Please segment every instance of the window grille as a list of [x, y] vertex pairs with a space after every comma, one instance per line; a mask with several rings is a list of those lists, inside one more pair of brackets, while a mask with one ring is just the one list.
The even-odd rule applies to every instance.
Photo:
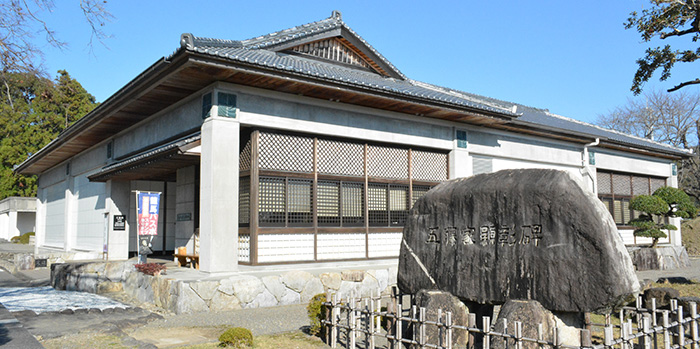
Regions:
[[285, 178], [269, 177], [260, 177], [259, 182], [259, 222], [261, 226], [284, 226], [286, 219], [285, 204], [286, 200], [285, 195]]
[[251, 140], [248, 140], [248, 141], [242, 149], [239, 156], [239, 170], [242, 171], [248, 170], [250, 169], [251, 161]]
[[318, 172], [325, 174], [335, 174], [340, 175], [355, 176], [359, 177], [364, 176], [364, 145], [361, 144], [319, 139], [318, 142]]
[[243, 177], [239, 179], [239, 224], [244, 225], [249, 224], [250, 212], [250, 177]]
[[287, 205], [288, 225], [293, 226], [309, 226], [313, 223], [312, 210], [312, 180], [288, 179], [287, 184]]
[[493, 172], [493, 159], [489, 157], [479, 156], [472, 156], [473, 168], [473, 175], [476, 175], [484, 173], [489, 173]]
[[650, 189], [652, 194], [658, 189], [664, 186], [666, 186], [666, 180], [664, 179], [655, 178], [651, 178], [650, 183]]
[[235, 118], [236, 116], [236, 95], [222, 92], [217, 92], [217, 105], [218, 113], [217, 111], [218, 116], [228, 117]]
[[368, 187], [368, 198], [369, 220], [369, 226], [388, 226], [387, 196], [387, 192], [388, 186], [385, 184], [377, 184], [371, 183]]
[[650, 194], [649, 189], [649, 178], [645, 177], [633, 176], [632, 179], [632, 193], [634, 196], [641, 195], [648, 195]]
[[202, 119], [205, 119], [211, 115], [212, 99], [212, 93], [207, 93], [202, 96]]
[[342, 205], [342, 226], [360, 226], [364, 225], [364, 183], [352, 182], [342, 182], [342, 195], [341, 199]]
[[[657, 178], [635, 175], [598, 171], [597, 176], [599, 197], [604, 203], [618, 225], [628, 225], [631, 220], [640, 216], [640, 212], [630, 209], [630, 202], [633, 197], [639, 195], [647, 195], [652, 194], [658, 188], [666, 184], [666, 180], [661, 178]], [[659, 218], [655, 217], [655, 220], [664, 218]]]
[[434, 181], [444, 181], [448, 178], [447, 154], [441, 153], [421, 151], [412, 150], [412, 179]]
[[628, 175], [617, 174], [613, 174], [612, 179], [613, 189], [613, 193], [621, 195], [631, 195], [631, 177]]
[[238, 262], [250, 262], [250, 235], [246, 234], [240, 234], [238, 237]]
[[393, 178], [398, 178], [403, 179], [408, 178], [408, 150], [406, 149], [382, 147], [370, 145], [368, 148], [367, 163], [368, 161], [368, 174], [370, 177]]
[[317, 186], [317, 217], [319, 226], [340, 226], [340, 183], [337, 181], [318, 181]]
[[413, 206], [417, 200], [424, 196], [431, 188], [430, 186], [420, 186], [414, 185], [413, 188], [412, 197], [412, 201], [411, 206]]
[[457, 146], [458, 148], [462, 148], [466, 149], [467, 147], [467, 132], [462, 130], [457, 130], [456, 132]]
[[260, 133], [259, 144], [259, 165], [261, 169], [296, 172], [311, 173], [313, 170], [313, 139], [305, 137], [268, 133]]
[[408, 202], [409, 198], [408, 186], [402, 185], [389, 185], [389, 208], [390, 226], [404, 226], [408, 212], [409, 206]]
[[597, 172], [597, 176], [598, 193], [603, 194], [611, 194], [612, 192], [611, 174], [607, 172], [599, 172], [601, 171]]

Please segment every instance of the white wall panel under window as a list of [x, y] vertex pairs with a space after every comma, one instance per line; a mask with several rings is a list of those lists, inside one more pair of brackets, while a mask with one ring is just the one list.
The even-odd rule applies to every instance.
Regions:
[[319, 234], [317, 244], [317, 256], [319, 260], [338, 259], [365, 258], [365, 233], [340, 233], [338, 234]]
[[373, 233], [369, 234], [369, 257], [398, 257], [399, 255], [401, 242], [403, 233], [401, 232], [390, 232], [388, 233]]
[[258, 236], [258, 263], [276, 262], [293, 261], [313, 261], [314, 257], [314, 234], [262, 234]]
[[65, 200], [66, 182], [64, 181], [45, 188], [46, 194], [46, 230], [44, 244], [51, 246], [57, 246], [62, 247], [64, 244], [64, 238], [66, 214], [65, 209]]

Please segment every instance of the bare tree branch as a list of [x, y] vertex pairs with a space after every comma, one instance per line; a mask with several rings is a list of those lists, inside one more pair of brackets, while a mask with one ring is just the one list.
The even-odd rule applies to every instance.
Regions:
[[684, 87], [689, 85], [700, 84], [700, 78], [693, 80], [684, 82], [675, 86], [672, 88], [667, 90], [667, 92], [673, 92], [678, 90]]

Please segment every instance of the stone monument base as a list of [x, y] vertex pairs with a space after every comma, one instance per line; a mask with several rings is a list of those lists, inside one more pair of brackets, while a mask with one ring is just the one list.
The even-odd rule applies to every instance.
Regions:
[[690, 267], [690, 260], [687, 252], [684, 246], [665, 246], [654, 248], [644, 247], [627, 247], [632, 258], [634, 265], [637, 271], [650, 270], [667, 270]]

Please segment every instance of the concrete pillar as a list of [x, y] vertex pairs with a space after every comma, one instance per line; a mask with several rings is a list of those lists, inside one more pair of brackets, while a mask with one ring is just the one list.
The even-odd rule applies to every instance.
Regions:
[[75, 246], [77, 234], [77, 195], [74, 194], [74, 178], [68, 174], [66, 181], [65, 200], [65, 212], [66, 212], [64, 224], [64, 251], [71, 251]]
[[[130, 181], [113, 181], [111, 180], [106, 183], [106, 191], [109, 195], [106, 202], [108, 214], [108, 227], [107, 256], [108, 260], [124, 260], [128, 259], [129, 245], [129, 232], [130, 226], [128, 222], [128, 217], [136, 212], [130, 212]], [[114, 230], [114, 224], [115, 216], [122, 215], [127, 216], [125, 224], [124, 230]]]
[[10, 210], [8, 213], [8, 225], [9, 229], [8, 233], [8, 240], [15, 236], [19, 236], [21, 233], [18, 228], [18, 212], [16, 211]]
[[236, 271], [238, 267], [238, 199], [239, 177], [239, 149], [240, 127], [238, 120], [234, 118], [211, 116], [205, 120], [202, 126], [200, 176], [200, 270], [211, 273], [218, 272]]
[[187, 248], [188, 253], [192, 253], [194, 248], [194, 243], [193, 238], [196, 227], [194, 225], [195, 216], [196, 182], [196, 166], [185, 167], [177, 170], [176, 188], [175, 193], [176, 198], [175, 211], [176, 217], [180, 217], [175, 224], [175, 248], [183, 246]]
[[451, 179], [464, 177], [468, 177], [472, 175], [472, 162], [469, 153], [466, 149], [459, 148], [455, 148], [450, 152], [448, 156], [449, 166], [449, 178]]
[[46, 204], [47, 196], [46, 198], [47, 191], [46, 189], [38, 188], [37, 191], [36, 216], [36, 220], [35, 225], [36, 229], [35, 234], [35, 248], [34, 253], [37, 254], [39, 253], [39, 247], [43, 246], [45, 242], [46, 226]]

